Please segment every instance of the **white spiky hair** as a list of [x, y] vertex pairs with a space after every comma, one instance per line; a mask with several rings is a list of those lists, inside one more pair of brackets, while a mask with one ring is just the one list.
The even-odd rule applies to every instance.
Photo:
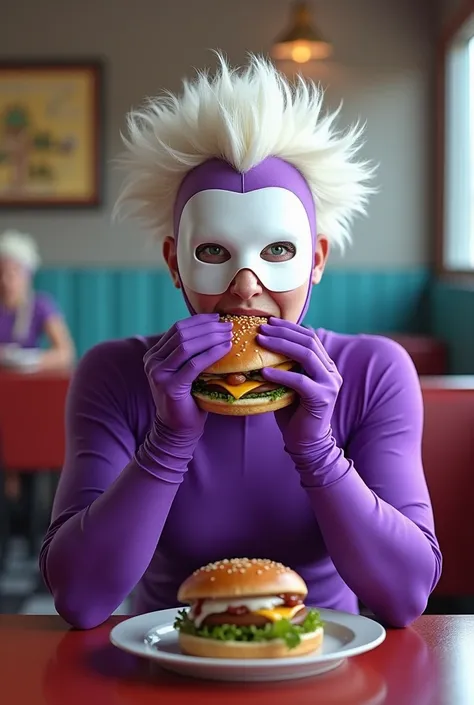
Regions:
[[343, 133], [336, 131], [334, 124], [342, 106], [332, 113], [322, 114], [323, 90], [313, 82], [299, 77], [294, 86], [266, 59], [251, 54], [247, 65], [243, 70], [231, 69], [221, 54], [217, 53], [219, 66], [214, 76], [201, 71], [192, 82], [184, 80], [181, 96], [168, 92], [147, 101], [143, 108], [129, 113], [127, 121], [129, 137], [122, 136], [127, 151], [119, 161], [126, 172], [125, 180], [114, 210], [114, 217], [137, 217], [160, 238], [173, 234], [173, 207], [180, 184], [187, 172], [211, 158], [222, 158], [240, 172], [245, 172], [270, 156], [276, 156], [288, 162], [300, 171], [311, 189], [316, 207], [318, 231], [342, 250], [350, 239], [350, 226], [355, 214], [365, 214], [368, 196], [376, 190], [367, 185], [374, 175], [374, 168], [370, 163], [354, 159], [361, 146], [362, 128], [357, 123]]
[[40, 265], [40, 258], [36, 243], [30, 235], [14, 230], [6, 230], [0, 237], [0, 256], [11, 258], [32, 272], [36, 271]]

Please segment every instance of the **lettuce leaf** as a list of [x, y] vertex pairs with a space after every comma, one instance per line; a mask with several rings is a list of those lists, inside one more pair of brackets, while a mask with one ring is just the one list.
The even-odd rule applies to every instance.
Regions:
[[292, 624], [289, 620], [283, 619], [273, 623], [268, 623], [261, 627], [251, 626], [239, 626], [230, 624], [196, 627], [194, 623], [189, 619], [187, 609], [179, 611], [173, 626], [178, 631], [194, 636], [224, 641], [260, 642], [275, 639], [282, 639], [289, 649], [294, 648], [301, 642], [301, 635], [314, 631], [323, 625], [318, 611], [310, 608], [304, 622], [300, 625]]
[[[209, 390], [208, 386], [197, 379], [192, 386], [192, 390], [214, 400], [224, 400], [231, 404], [237, 400], [229, 393], [227, 393], [222, 387], [222, 393], [214, 390]], [[288, 389], [284, 387], [280, 387], [276, 389], [266, 392], [258, 393], [258, 388], [255, 393], [247, 393], [245, 396], [246, 399], [253, 398], [267, 398], [273, 401], [280, 398], [287, 393]]]

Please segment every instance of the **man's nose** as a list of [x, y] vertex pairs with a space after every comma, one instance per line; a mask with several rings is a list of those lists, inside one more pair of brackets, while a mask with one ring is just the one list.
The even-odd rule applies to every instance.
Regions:
[[262, 293], [263, 288], [259, 280], [251, 270], [247, 269], [238, 272], [230, 287], [230, 293], [238, 297], [243, 300], [247, 300]]

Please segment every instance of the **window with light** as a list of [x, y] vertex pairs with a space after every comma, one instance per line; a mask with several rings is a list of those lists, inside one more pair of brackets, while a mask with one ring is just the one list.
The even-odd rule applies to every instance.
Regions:
[[444, 215], [443, 262], [445, 271], [474, 271], [474, 13], [460, 27], [449, 43], [445, 57], [444, 77]]

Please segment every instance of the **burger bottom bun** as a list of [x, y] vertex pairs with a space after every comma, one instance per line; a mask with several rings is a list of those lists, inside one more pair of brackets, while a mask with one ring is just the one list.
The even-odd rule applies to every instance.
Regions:
[[212, 399], [203, 394], [196, 392], [191, 393], [199, 407], [205, 411], [222, 415], [239, 416], [243, 416], [259, 414], [267, 412], [272, 412], [285, 407], [293, 403], [296, 397], [296, 393], [292, 390], [288, 390], [284, 395], [274, 400], [270, 398], [250, 398], [237, 400], [231, 403], [224, 400], [216, 399]]
[[179, 644], [182, 652], [188, 655], [200, 657], [222, 659], [274, 659], [300, 656], [318, 652], [322, 647], [324, 631], [320, 626], [316, 631], [302, 635], [300, 644], [294, 648], [289, 649], [283, 640], [275, 639], [270, 641], [249, 643], [250, 642], [222, 641], [194, 636], [181, 632], [179, 634]]

